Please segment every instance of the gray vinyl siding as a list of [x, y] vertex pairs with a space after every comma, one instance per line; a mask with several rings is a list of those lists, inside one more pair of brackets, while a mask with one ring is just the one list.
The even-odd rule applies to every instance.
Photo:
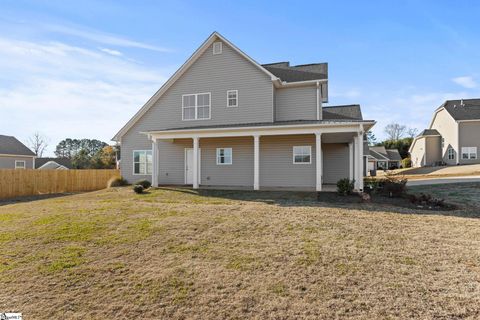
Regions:
[[323, 160], [323, 183], [328, 184], [336, 184], [340, 179], [345, 178], [349, 178], [349, 151], [348, 144], [322, 144]]
[[[132, 150], [151, 149], [151, 143], [146, 136], [138, 132], [153, 130], [204, 125], [267, 122], [273, 122], [273, 87], [272, 82], [268, 75], [256, 67], [232, 49], [227, 44], [223, 43], [223, 54], [212, 55], [212, 45], [207, 49], [198, 59], [121, 138], [121, 173], [128, 180], [144, 178], [151, 178], [147, 176], [132, 176], [133, 157]], [[182, 95], [200, 93], [211, 92], [211, 120], [204, 120], [182, 121]], [[227, 107], [227, 90], [238, 90], [238, 107]]]
[[[192, 139], [176, 139], [172, 142], [166, 141], [159, 141], [158, 145], [159, 149], [159, 176], [158, 178], [159, 184], [168, 185], [181, 185], [185, 184], [185, 149], [194, 147]], [[203, 157], [203, 149], [200, 144], [201, 151]]]
[[[441, 135], [444, 140], [444, 146], [442, 150], [442, 157], [444, 162], [448, 164], [453, 165], [457, 163], [458, 149], [458, 135], [456, 122], [454, 120], [448, 113], [446, 110], [441, 110], [443, 111], [438, 112], [430, 129], [436, 129]], [[452, 160], [449, 160], [447, 151], [449, 147], [453, 148], [456, 152], [456, 159]], [[427, 155], [427, 164], [430, 162]]]
[[[261, 137], [260, 142], [260, 188], [265, 187], [314, 187], [316, 183], [315, 156], [315, 135], [293, 135], [291, 136], [269, 136]], [[311, 146], [312, 152], [311, 164], [293, 164], [293, 146]]]
[[[201, 185], [208, 186], [253, 186], [254, 164], [254, 156], [253, 137], [240, 137], [236, 138], [206, 138], [200, 140], [201, 153], [202, 157], [201, 162]], [[232, 165], [216, 165], [216, 148], [232, 148]]]
[[275, 115], [277, 121], [294, 120], [316, 120], [317, 112], [316, 91], [316, 87], [298, 87], [296, 88], [291, 88], [277, 89], [275, 92]]
[[16, 160], [25, 161], [26, 167], [28, 169], [33, 169], [33, 159], [32, 157], [14, 156], [0, 156], [0, 169], [15, 169], [15, 162]]
[[[460, 136], [460, 149], [459, 147], [460, 163], [463, 164], [469, 164], [480, 163], [480, 121], [476, 121], [474, 122], [462, 122], [459, 124]], [[477, 147], [477, 159], [461, 159], [461, 147]]]

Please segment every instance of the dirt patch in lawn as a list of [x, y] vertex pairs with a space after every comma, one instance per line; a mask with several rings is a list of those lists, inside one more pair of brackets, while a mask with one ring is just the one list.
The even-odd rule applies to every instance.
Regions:
[[454, 215], [371, 204], [319, 202], [306, 193], [289, 193], [200, 192], [184, 189], [158, 189], [144, 195], [136, 195], [128, 187], [1, 206], [0, 213], [0, 309], [22, 312], [26, 319], [246, 319], [478, 319], [480, 315], [480, 218], [457, 211]]

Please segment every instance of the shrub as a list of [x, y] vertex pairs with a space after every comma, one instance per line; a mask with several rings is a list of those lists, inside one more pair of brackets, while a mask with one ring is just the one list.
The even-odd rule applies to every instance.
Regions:
[[134, 192], [138, 194], [142, 194], [144, 190], [144, 187], [141, 185], [134, 185], [133, 188]]
[[407, 179], [395, 177], [390, 175], [387, 175], [383, 182], [383, 193], [384, 193], [390, 197], [401, 197], [405, 195], [406, 193], [406, 187]]
[[402, 166], [403, 168], [407, 168], [411, 167], [412, 163], [411, 158], [409, 157], [402, 159]]
[[450, 208], [451, 206], [447, 204], [446, 204], [444, 199], [436, 198], [433, 197], [429, 194], [420, 193], [420, 195], [409, 194], [408, 197], [411, 203], [422, 206], [445, 208]]
[[345, 179], [340, 179], [337, 183], [337, 192], [341, 195], [348, 195], [352, 193], [354, 189], [354, 181], [347, 178], [343, 178]]
[[108, 188], [115, 187], [123, 186], [127, 185], [127, 180], [126, 180], [122, 177], [112, 177], [108, 182], [107, 184]]
[[365, 192], [370, 193], [377, 193], [383, 186], [383, 179], [368, 178], [364, 178], [364, 188]]
[[140, 185], [145, 189], [147, 189], [151, 187], [151, 182], [147, 180], [140, 180], [134, 183], [136, 185]]

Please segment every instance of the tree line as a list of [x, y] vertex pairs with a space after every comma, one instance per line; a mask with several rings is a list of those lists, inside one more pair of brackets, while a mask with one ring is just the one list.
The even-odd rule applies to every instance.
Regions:
[[398, 149], [402, 159], [409, 157], [408, 151], [414, 139], [418, 132], [417, 128], [410, 128], [404, 125], [396, 123], [390, 123], [384, 128], [384, 132], [387, 138], [384, 141], [378, 142], [375, 136], [372, 131], [367, 131], [367, 141], [370, 146], [383, 146], [387, 149]]

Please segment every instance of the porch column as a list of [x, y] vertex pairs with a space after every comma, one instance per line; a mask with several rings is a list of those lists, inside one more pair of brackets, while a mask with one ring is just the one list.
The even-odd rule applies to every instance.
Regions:
[[261, 136], [257, 135], [252, 136], [254, 137], [254, 190], [259, 190], [259, 154], [260, 150], [259, 149], [260, 141], [260, 137]]
[[354, 136], [353, 148], [354, 150], [354, 186], [355, 190], [359, 190], [359, 181], [358, 174], [360, 166], [359, 162], [358, 158], [359, 160], [358, 154], [359, 156], [359, 151], [358, 136]]
[[199, 138], [197, 137], [193, 137], [193, 184], [193, 189], [197, 189], [199, 188], [198, 175], [199, 170], [198, 169], [198, 165], [199, 145]]
[[358, 161], [358, 188], [359, 191], [363, 191], [363, 170], [364, 166], [363, 165], [363, 157], [364, 159], [363, 152], [363, 133], [361, 130], [358, 134], [357, 143], [358, 141], [358, 153], [357, 157]]
[[152, 142], [152, 186], [157, 187], [158, 187], [158, 164], [159, 166], [158, 159], [158, 144], [156, 139], [153, 139]]
[[322, 160], [321, 139], [321, 133], [315, 133], [316, 139], [316, 149], [315, 147], [316, 153], [316, 191], [321, 191], [322, 189], [322, 177], [323, 171], [322, 164]]
[[351, 142], [348, 144], [349, 148], [349, 180], [354, 180], [354, 160], [353, 143]]

